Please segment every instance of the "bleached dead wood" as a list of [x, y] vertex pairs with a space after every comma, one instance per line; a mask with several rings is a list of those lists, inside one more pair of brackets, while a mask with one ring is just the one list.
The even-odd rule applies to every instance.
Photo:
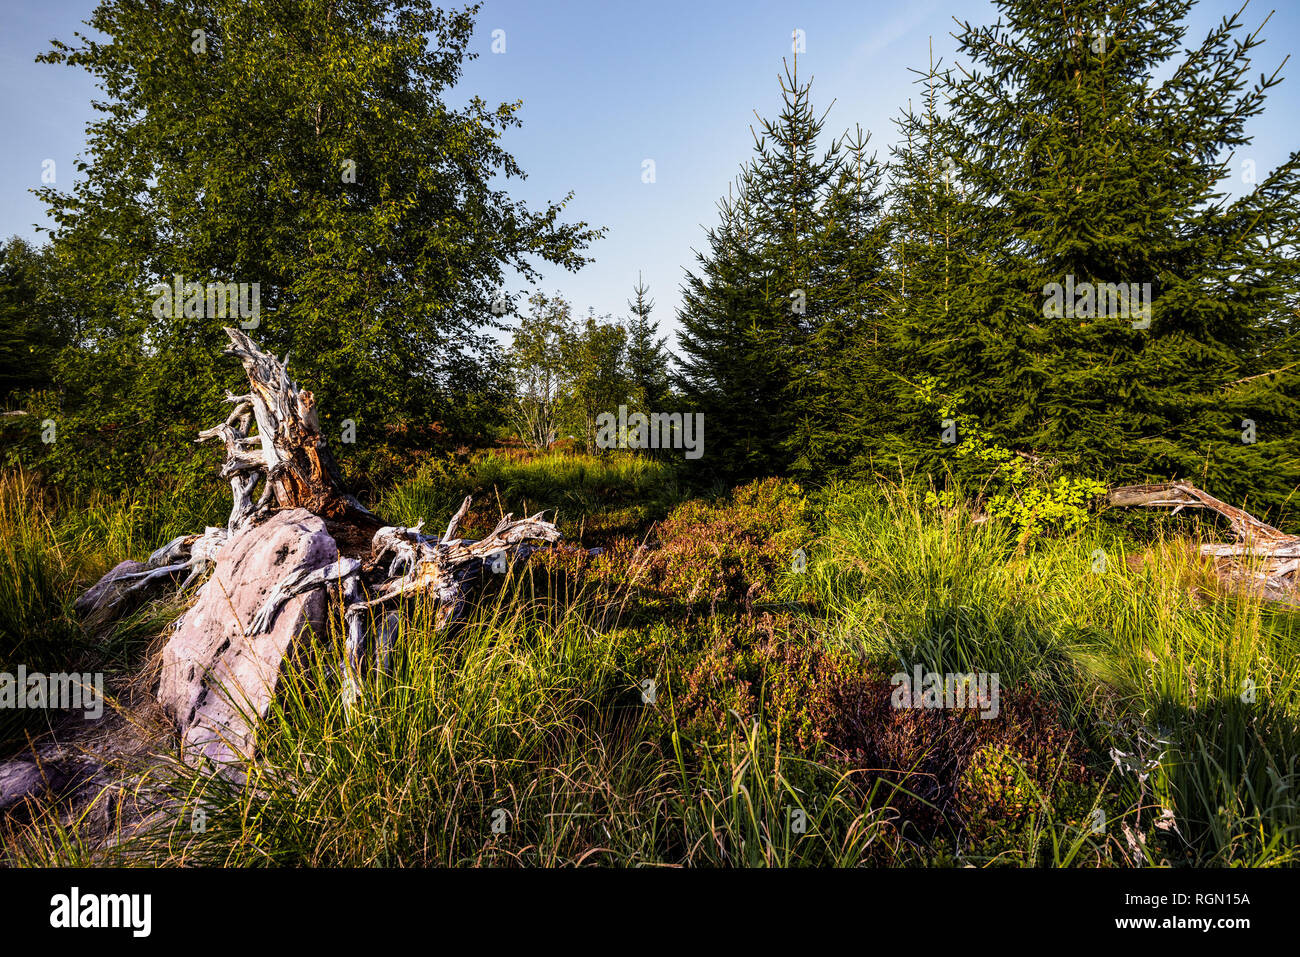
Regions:
[[1228, 504], [1189, 483], [1175, 482], [1122, 487], [1110, 491], [1108, 498], [1110, 505], [1124, 507], [1172, 508], [1174, 515], [1186, 508], [1209, 510], [1227, 519], [1236, 542], [1228, 544], [1213, 543], [1201, 545], [1201, 554], [1218, 559], [1220, 571], [1227, 579], [1247, 580], [1269, 600], [1294, 602], [1297, 598], [1297, 570], [1300, 566], [1300, 536], [1290, 535], [1258, 519], [1244, 510]]
[[210, 567], [217, 554], [229, 537], [226, 528], [208, 527], [203, 534], [177, 537], [153, 552], [143, 564], [124, 562], [104, 576], [73, 604], [83, 619], [99, 621], [112, 618], [134, 598], [161, 582], [174, 580], [183, 573], [187, 574], [180, 584], [182, 592], [196, 583]]
[[197, 442], [220, 439], [226, 451], [220, 475], [232, 485], [232, 508], [226, 528], [208, 528], [203, 535], [180, 536], [156, 551], [144, 565], [119, 566], [83, 596], [79, 608], [102, 618], [116, 613], [126, 597], [185, 574], [184, 586], [197, 582], [229, 540], [257, 528], [271, 513], [300, 507], [327, 521], [340, 550], [338, 560], [323, 568], [286, 569], [243, 631], [245, 637], [268, 633], [287, 600], [315, 589], [327, 588], [345, 605], [349, 671], [358, 669], [374, 622], [377, 665], [387, 659], [396, 629], [395, 609], [404, 601], [423, 597], [438, 602], [437, 627], [462, 622], [473, 590], [490, 571], [504, 571], [510, 562], [531, 554], [530, 542], [555, 543], [561, 538], [558, 529], [539, 514], [517, 520], [507, 514], [490, 534], [479, 541], [456, 537], [472, 503], [468, 496], [452, 516], [441, 538], [422, 534], [423, 520], [412, 529], [388, 525], [348, 493], [321, 431], [314, 395], [291, 381], [285, 361], [265, 351], [241, 330], [226, 328], [231, 343], [225, 352], [240, 359], [250, 384], [247, 394], [225, 396], [233, 406], [223, 422], [200, 432]]
[[[224, 422], [200, 433], [197, 442], [221, 437], [226, 449], [226, 459], [220, 474], [231, 481], [233, 505], [229, 526], [232, 533], [268, 508], [304, 508], [325, 519], [372, 527], [384, 524], [345, 490], [341, 475], [322, 435], [314, 395], [291, 381], [286, 362], [261, 349], [242, 330], [226, 327], [231, 343], [224, 352], [240, 359], [250, 384], [249, 394], [225, 396], [235, 406]], [[260, 480], [265, 485], [255, 505], [252, 500], [252, 491]], [[251, 424], [257, 425], [256, 435], [250, 435]]]

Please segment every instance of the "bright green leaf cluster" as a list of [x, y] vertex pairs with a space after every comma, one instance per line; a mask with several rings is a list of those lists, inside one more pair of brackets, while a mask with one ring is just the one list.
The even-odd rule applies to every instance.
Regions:
[[[994, 518], [1011, 522], [1020, 532], [1019, 539], [1022, 545], [1039, 536], [1051, 532], [1073, 533], [1084, 527], [1090, 519], [1089, 506], [1096, 497], [1106, 492], [1106, 486], [1092, 478], [1052, 474], [1055, 465], [1013, 451], [997, 443], [990, 432], [971, 416], [962, 411], [960, 401], [942, 393], [935, 378], [927, 375], [916, 387], [916, 395], [925, 404], [937, 409], [941, 418], [955, 423], [960, 441], [955, 445], [954, 454], [958, 459], [972, 459], [984, 464], [980, 467], [983, 507]], [[930, 508], [953, 508], [960, 504], [961, 494], [955, 489], [927, 492], [926, 501]]]

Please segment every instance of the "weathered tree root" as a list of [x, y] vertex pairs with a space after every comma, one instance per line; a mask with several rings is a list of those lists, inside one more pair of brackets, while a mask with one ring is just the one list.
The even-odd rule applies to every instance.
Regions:
[[229, 536], [226, 528], [208, 527], [202, 535], [180, 536], [153, 552], [143, 564], [126, 562], [107, 573], [95, 585], [76, 600], [73, 607], [85, 621], [96, 623], [113, 620], [133, 600], [164, 581], [173, 581], [182, 573], [187, 573], [180, 585], [182, 592], [201, 579], [210, 567]]
[[376, 531], [368, 560], [341, 557], [336, 563], [311, 571], [290, 573], [277, 586], [244, 631], [246, 636], [270, 630], [280, 610], [292, 597], [324, 585], [341, 594], [345, 603], [347, 694], [349, 702], [355, 694], [355, 678], [360, 672], [371, 621], [378, 623], [375, 645], [375, 667], [386, 668], [396, 627], [395, 611], [403, 601], [423, 597], [437, 600], [436, 630], [461, 624], [466, 617], [472, 591], [488, 572], [503, 573], [511, 562], [526, 559], [533, 550], [526, 541], [556, 542], [562, 537], [554, 525], [541, 519], [541, 513], [517, 521], [508, 513], [485, 539], [477, 540], [454, 538], [456, 526], [468, 511], [472, 498], [466, 498], [441, 538], [422, 535], [419, 528], [386, 526]]
[[[199, 434], [199, 443], [218, 436], [224, 441], [227, 457], [220, 474], [231, 482], [233, 505], [228, 527], [232, 534], [269, 508], [303, 508], [323, 518], [375, 529], [384, 524], [346, 491], [338, 468], [321, 433], [313, 393], [300, 389], [288, 376], [287, 363], [260, 349], [244, 332], [226, 327], [231, 344], [224, 352], [240, 358], [251, 385], [248, 395], [227, 395], [226, 400], [235, 404], [226, 421]], [[259, 481], [264, 481], [263, 491], [255, 505], [251, 493]], [[258, 434], [250, 436], [248, 431], [255, 422]]]
[[1175, 482], [1150, 485], [1128, 486], [1112, 490], [1108, 496], [1109, 504], [1119, 507], [1171, 507], [1174, 514], [1185, 508], [1208, 509], [1226, 518], [1236, 539], [1235, 544], [1207, 544], [1200, 547], [1201, 554], [1217, 558], [1216, 569], [1228, 581], [1245, 581], [1268, 600], [1291, 603], [1297, 600], [1297, 571], [1300, 567], [1300, 536], [1289, 535], [1236, 507], [1229, 505], [1188, 483]]
[[[199, 580], [234, 536], [256, 526], [277, 510], [303, 508], [326, 521], [340, 546], [338, 560], [323, 568], [289, 569], [242, 631], [246, 638], [269, 632], [286, 601], [322, 586], [342, 596], [346, 606], [348, 668], [354, 672], [359, 667], [371, 621], [377, 622], [376, 659], [387, 658], [395, 625], [392, 613], [402, 601], [422, 596], [438, 601], [435, 627], [451, 626], [464, 620], [473, 588], [484, 579], [485, 570], [504, 571], [508, 562], [525, 558], [533, 551], [528, 542], [559, 542], [561, 532], [539, 514], [517, 520], [507, 514], [487, 537], [478, 541], [456, 537], [469, 508], [472, 500], [467, 496], [440, 538], [421, 534], [422, 522], [412, 529], [387, 525], [347, 492], [320, 428], [313, 395], [289, 379], [287, 363], [262, 350], [244, 332], [227, 327], [231, 343], [225, 352], [240, 358], [251, 386], [246, 395], [226, 395], [234, 408], [223, 422], [200, 433], [198, 442], [221, 438], [227, 454], [220, 473], [232, 486], [232, 509], [226, 528], [209, 528], [201, 535], [181, 536], [156, 551], [144, 565], [123, 563], [78, 599], [78, 609], [84, 617], [105, 620], [119, 613], [129, 598], [186, 573], [183, 588]], [[368, 541], [370, 546], [350, 549], [348, 544]]]

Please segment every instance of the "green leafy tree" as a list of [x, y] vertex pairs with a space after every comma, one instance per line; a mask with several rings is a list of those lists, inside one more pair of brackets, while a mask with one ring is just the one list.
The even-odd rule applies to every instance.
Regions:
[[558, 438], [563, 404], [567, 396], [568, 382], [564, 361], [567, 343], [575, 336], [569, 303], [558, 295], [551, 297], [539, 292], [529, 298], [530, 308], [513, 335], [510, 357], [515, 397], [509, 415], [522, 441], [533, 449], [547, 449]]
[[0, 401], [14, 401], [19, 394], [52, 388], [54, 380], [54, 363], [60, 349], [69, 344], [71, 332], [51, 294], [51, 252], [46, 248], [38, 248], [19, 238], [14, 237], [0, 245]]
[[612, 322], [608, 315], [600, 319], [590, 312], [583, 325], [574, 329], [566, 338], [563, 345], [563, 359], [568, 381], [566, 404], [567, 419], [574, 431], [582, 436], [587, 452], [592, 455], [597, 452], [598, 417], [603, 413], [618, 415], [618, 405], [628, 402], [629, 383], [625, 369], [627, 334], [623, 327]]
[[124, 483], [147, 471], [194, 470], [193, 432], [216, 414], [236, 372], [219, 355], [231, 316], [166, 307], [153, 283], [237, 282], [259, 290], [259, 315], [238, 317], [268, 349], [293, 355], [292, 369], [305, 385], [320, 391], [327, 436], [346, 418], [356, 422], [357, 449], [384, 442], [425, 443], [435, 421], [453, 431], [479, 428], [484, 406], [464, 398], [497, 393], [502, 384], [491, 329], [504, 323], [490, 308], [510, 270], [534, 279], [537, 259], [576, 270], [597, 230], [560, 221], [566, 199], [536, 211], [511, 198], [499, 184], [524, 173], [500, 144], [501, 133], [519, 123], [516, 104], [491, 107], [476, 97], [454, 109], [444, 99], [460, 78], [477, 7], [447, 13], [422, 0], [362, 0], [344, 5], [318, 0], [281, 4], [235, 0], [102, 0], [87, 23], [103, 37], [55, 43], [42, 59], [86, 69], [105, 91], [88, 131], [87, 160], [72, 191], [42, 190], [55, 221], [54, 244], [82, 277], [85, 326], [80, 348], [64, 353], [58, 377], [68, 392], [68, 441], [55, 446], [66, 470], [94, 462], [101, 482]]

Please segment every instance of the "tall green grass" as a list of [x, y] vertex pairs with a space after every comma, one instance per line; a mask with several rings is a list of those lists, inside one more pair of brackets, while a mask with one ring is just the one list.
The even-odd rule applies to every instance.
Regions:
[[[433, 608], [419, 605], [403, 620], [389, 673], [368, 672], [360, 701], [348, 709], [341, 693], [337, 641], [314, 642], [305, 668], [291, 675], [260, 734], [261, 759], [242, 788], [174, 761], [156, 770], [142, 790], [168, 796], [161, 815], [98, 861], [115, 863], [332, 866], [500, 866], [854, 863], [889, 833], [872, 810], [855, 805], [841, 773], [822, 767], [812, 771], [824, 787], [809, 794], [782, 772], [756, 730], [739, 728], [699, 770], [686, 766], [660, 733], [669, 701], [645, 702], [637, 691], [640, 676], [622, 668], [634, 634], [602, 626], [604, 610], [545, 576], [515, 574], [484, 602], [463, 630], [451, 636], [433, 631]], [[13, 852], [17, 862], [85, 861], [83, 846], [63, 827], [45, 842], [28, 833]], [[791, 811], [807, 809], [807, 828], [790, 828]], [[194, 830], [196, 808], [203, 808], [206, 828]]]
[[[39, 488], [32, 478], [22, 473], [6, 473], [0, 477], [0, 670], [12, 674], [20, 664], [32, 671], [61, 670], [80, 652], [80, 633], [71, 615], [72, 585], [83, 559], [75, 552], [73, 540], [41, 501]], [[40, 717], [23, 711], [0, 711], [0, 745], [8, 746], [24, 737], [24, 731]]]
[[[686, 496], [672, 464], [664, 460], [628, 453], [612, 453], [597, 457], [549, 453], [524, 458], [493, 452], [481, 457], [462, 473], [435, 469], [422, 472], [386, 492], [377, 503], [377, 512], [393, 523], [412, 525], [423, 518], [431, 527], [451, 516], [466, 494], [473, 494], [478, 505], [487, 505], [494, 516], [504, 512], [527, 514], [546, 509], [568, 538], [576, 538], [589, 527], [629, 533], [650, 522], [661, 519]], [[465, 531], [486, 532], [490, 527]]]
[[1056, 700], [1075, 727], [1104, 754], [1112, 748], [1160, 762], [1141, 793], [1174, 812], [1190, 859], [1202, 864], [1294, 862], [1300, 831], [1300, 778], [1296, 759], [1300, 718], [1300, 613], [1217, 583], [1197, 552], [1195, 539], [1162, 537], [1138, 547], [1101, 523], [1074, 537], [1044, 543], [1020, 555], [1006, 526], [976, 521], [967, 510], [928, 511], [903, 488], [887, 492], [851, 490], [830, 496], [828, 521], [803, 576], [789, 576], [789, 588], [810, 591], [825, 614], [828, 640], [872, 656], [940, 672], [998, 672], [1005, 686], [1025, 682]]
[[[170, 538], [223, 521], [220, 489], [186, 499], [154, 492], [114, 499], [106, 496], [64, 497], [43, 488], [31, 475], [20, 471], [0, 472], [0, 670], [11, 674], [21, 664], [30, 672], [57, 672], [77, 669], [98, 670], [113, 660], [124, 665], [131, 650], [154, 629], [156, 614], [132, 615], [101, 635], [85, 636], [72, 607], [77, 596], [107, 570], [126, 558], [141, 560]], [[0, 747], [6, 751], [49, 726], [49, 717], [43, 711], [0, 710]]]
[[[516, 570], [486, 593], [465, 627], [452, 635], [434, 630], [431, 607], [406, 608], [388, 673], [368, 672], [356, 707], [343, 705], [337, 629], [316, 637], [259, 731], [260, 755], [246, 787], [236, 787], [161, 754], [133, 786], [139, 814], [127, 820], [114, 798], [120, 840], [106, 843], [96, 831], [109, 795], [70, 819], [54, 812], [12, 836], [5, 853], [9, 863], [127, 863], [338, 866], [481, 865], [751, 866], [1000, 863], [1061, 866], [1130, 864], [1267, 865], [1294, 863], [1299, 829], [1296, 752], [1300, 705], [1296, 612], [1220, 586], [1196, 555], [1196, 541], [1172, 534], [1139, 544], [1104, 523], [1020, 552], [1010, 531], [960, 510], [932, 511], [900, 489], [832, 489], [818, 499], [826, 515], [804, 572], [784, 571], [784, 599], [754, 610], [807, 617], [826, 645], [901, 671], [998, 672], [1004, 687], [1025, 684], [1050, 699], [1088, 747], [1111, 803], [1117, 790], [1124, 804], [1100, 839], [1026, 785], [1034, 813], [1010, 843], [979, 848], [945, 836], [928, 844], [896, 818], [883, 777], [792, 749], [753, 716], [732, 713], [718, 730], [687, 740], [677, 717], [678, 697], [708, 631], [675, 619], [620, 622], [618, 596], [547, 564]], [[202, 527], [204, 502], [181, 507], [150, 498], [53, 505], [20, 475], [0, 483], [0, 527], [8, 573], [0, 584], [8, 651], [59, 662], [79, 640], [66, 606], [77, 589], [122, 557], [139, 558], [172, 535]], [[441, 520], [470, 488], [517, 512], [565, 501], [597, 518], [667, 478], [653, 461], [567, 457], [524, 463], [489, 456], [468, 476], [424, 476], [391, 491], [379, 507], [391, 521]], [[639, 688], [651, 664], [660, 689], [657, 701], [644, 701]], [[157, 636], [164, 623], [162, 607], [134, 633]], [[1134, 852], [1123, 832], [1162, 836]], [[1166, 809], [1177, 829], [1151, 830]], [[668, 484], [654, 508], [668, 508], [676, 489]], [[139, 664], [126, 655], [115, 666], [130, 674]], [[809, 640], [787, 627], [778, 640]], [[206, 815], [206, 830], [193, 827], [197, 808]]]

